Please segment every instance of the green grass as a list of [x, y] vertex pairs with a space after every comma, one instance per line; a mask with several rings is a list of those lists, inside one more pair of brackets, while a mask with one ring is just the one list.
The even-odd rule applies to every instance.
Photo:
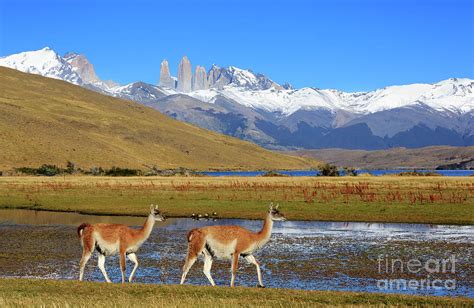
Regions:
[[159, 204], [169, 217], [185, 217], [195, 213], [211, 213], [215, 211], [222, 218], [238, 218], [261, 219], [270, 201], [280, 203], [283, 212], [289, 219], [298, 220], [393, 222], [461, 224], [474, 224], [474, 179], [470, 177], [402, 177], [398, 176], [370, 177], [344, 177], [336, 178], [314, 177], [257, 177], [253, 178], [231, 177], [220, 178], [202, 177], [137, 177], [123, 178], [75, 176], [63, 177], [0, 177], [0, 208], [24, 208], [41, 210], [66, 211], [95, 214], [130, 215], [147, 215], [149, 203]]
[[94, 166], [108, 168], [114, 166], [147, 170], [145, 165], [163, 168], [173, 168], [182, 167], [201, 170], [208, 169], [304, 169], [317, 165], [313, 159], [293, 157], [269, 151], [250, 143], [174, 120], [153, 109], [136, 103], [107, 96], [61, 81], [0, 67], [0, 171], [4, 171], [17, 167], [38, 167], [43, 164], [56, 164], [64, 167], [67, 161], [73, 161], [78, 167], [89, 168]]
[[185, 286], [171, 285], [122, 284], [111, 284], [92, 282], [60, 281], [21, 279], [0, 279], [0, 306], [52, 306], [56, 307], [73, 306], [156, 306], [179, 307], [187, 306], [200, 307], [257, 306], [275, 306], [279, 307], [298, 306], [365, 306], [372, 305], [405, 306], [470, 306], [474, 305], [474, 300], [466, 298], [457, 298], [422, 296], [390, 295], [373, 293], [339, 292], [329, 291], [308, 291], [281, 289], [272, 289], [213, 287]]

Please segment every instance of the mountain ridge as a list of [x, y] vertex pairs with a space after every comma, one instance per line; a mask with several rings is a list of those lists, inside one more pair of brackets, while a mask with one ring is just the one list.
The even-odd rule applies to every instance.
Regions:
[[[167, 62], [162, 62], [163, 81], [170, 86], [158, 86], [140, 82], [136, 82], [121, 86], [80, 75], [82, 71], [90, 72], [87, 61], [83, 69], [73, 67], [50, 49], [42, 49], [36, 53], [46, 53], [58, 61], [38, 57], [39, 64], [24, 66], [25, 56], [19, 60], [17, 55], [0, 58], [0, 65], [64, 80], [112, 96], [133, 100], [158, 110], [178, 119], [212, 130], [253, 142], [271, 149], [290, 148], [313, 148], [341, 146], [349, 148], [366, 148], [368, 139], [379, 148], [389, 148], [395, 145], [413, 147], [425, 146], [425, 137], [436, 144], [436, 134], [447, 130], [454, 131], [454, 142], [447, 139], [448, 145], [459, 145], [459, 139], [466, 145], [471, 145], [474, 133], [474, 80], [466, 78], [452, 78], [432, 84], [415, 84], [387, 87], [367, 92], [344, 92], [332, 89], [305, 88], [297, 89], [280, 86], [264, 75], [232, 66], [225, 68], [214, 65], [207, 72], [198, 65], [193, 75], [189, 59], [186, 63], [186, 91], [178, 91], [176, 79], [170, 75]], [[344, 143], [343, 139], [331, 139], [348, 127], [347, 133], [358, 132], [350, 142]], [[34, 69], [35, 65], [41, 68], [47, 63], [60, 66], [51, 70]], [[194, 106], [189, 104], [190, 100], [175, 94], [183, 94], [198, 100]], [[429, 131], [417, 135], [418, 128], [428, 127]], [[230, 119], [236, 124], [232, 130], [226, 122]], [[369, 130], [361, 129], [360, 124], [366, 124]], [[220, 111], [212, 113], [213, 108]], [[200, 116], [209, 120], [204, 122]], [[401, 134], [406, 140], [399, 139]]]

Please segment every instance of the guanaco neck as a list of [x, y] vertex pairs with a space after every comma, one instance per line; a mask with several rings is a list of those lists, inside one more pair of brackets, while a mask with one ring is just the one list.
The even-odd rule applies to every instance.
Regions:
[[264, 222], [262, 228], [258, 233], [260, 240], [265, 243], [268, 241], [271, 235], [273, 225], [273, 221], [271, 218], [270, 214], [267, 214], [264, 220]]
[[147, 218], [141, 230], [143, 235], [143, 240], [147, 240], [150, 235], [152, 231], [153, 227], [155, 223], [155, 220], [152, 214], [150, 214]]

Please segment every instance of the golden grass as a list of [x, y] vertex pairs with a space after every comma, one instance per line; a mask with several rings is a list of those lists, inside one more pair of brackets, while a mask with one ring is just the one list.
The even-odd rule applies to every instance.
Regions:
[[109, 167], [114, 166], [145, 169], [144, 165], [155, 165], [161, 168], [172, 168], [181, 167], [199, 169], [306, 169], [317, 164], [313, 159], [293, 157], [268, 151], [251, 143], [216, 133], [174, 120], [155, 110], [133, 102], [110, 97], [61, 81], [0, 67], [0, 171], [16, 167], [37, 167], [43, 164], [53, 164], [64, 166], [68, 160], [83, 168], [89, 168], [94, 166]]
[[324, 177], [145, 177], [129, 177], [125, 178], [109, 177], [69, 176], [65, 177], [0, 177], [0, 208], [25, 208], [43, 210], [67, 211], [96, 214], [131, 215], [146, 215], [150, 203], [158, 203], [168, 216], [181, 217], [189, 216], [193, 213], [208, 213], [217, 212], [219, 217], [261, 219], [269, 202], [279, 202], [288, 219], [303, 220], [432, 223], [459, 224], [474, 224], [474, 179], [470, 177], [407, 177], [395, 176], [373, 177], [342, 177], [338, 178]]
[[474, 300], [468, 298], [421, 296], [393, 295], [374, 293], [324, 291], [308, 291], [281, 289], [272, 289], [211, 287], [164, 285], [128, 284], [124, 285], [89, 282], [39, 280], [23, 279], [0, 279], [0, 306], [48, 306], [61, 307], [80, 306], [84, 307], [97, 306], [128, 306], [205, 307], [256, 306], [277, 307], [340, 306], [395, 306], [399, 307], [412, 306], [470, 306], [474, 305]]

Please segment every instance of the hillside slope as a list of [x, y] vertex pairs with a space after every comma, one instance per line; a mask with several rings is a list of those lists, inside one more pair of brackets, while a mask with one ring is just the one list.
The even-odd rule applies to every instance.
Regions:
[[309, 159], [293, 157], [267, 151], [253, 144], [229, 137], [174, 120], [155, 110], [133, 102], [105, 96], [65, 82], [0, 67], [0, 160], [0, 171], [14, 167], [37, 166], [46, 163], [63, 165], [69, 160], [84, 168], [95, 166], [109, 167], [114, 166], [144, 169], [144, 165], [155, 165], [161, 168], [182, 167], [200, 169], [240, 169], [307, 168], [316, 163]]
[[339, 166], [347, 166], [359, 168], [379, 169], [404, 168], [421, 168], [434, 169], [440, 165], [444, 165], [460, 163], [474, 158], [474, 147], [433, 146], [416, 149], [396, 148], [385, 150], [370, 151], [360, 150], [331, 149], [311, 150], [306, 150], [287, 152], [293, 155], [298, 155], [304, 157], [309, 157], [335, 164]]

